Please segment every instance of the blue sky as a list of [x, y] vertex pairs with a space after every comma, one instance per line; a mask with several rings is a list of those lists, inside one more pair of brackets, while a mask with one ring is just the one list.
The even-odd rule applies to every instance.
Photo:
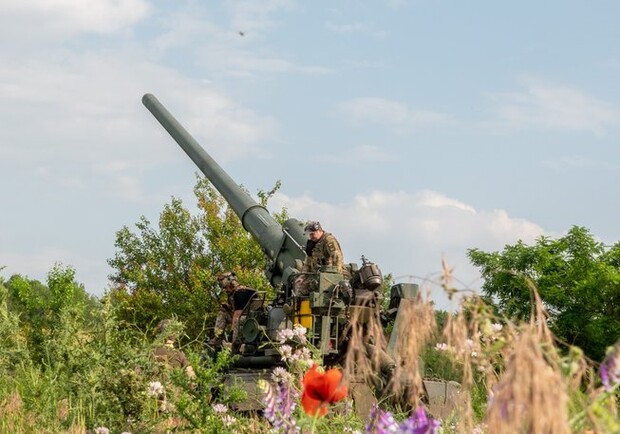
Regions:
[[[16, 272], [43, 280], [55, 261], [75, 267], [77, 279], [92, 293], [102, 294], [107, 286], [107, 259], [114, 255], [114, 234], [124, 225], [132, 226], [142, 214], [154, 222], [171, 196], [182, 198], [188, 207], [193, 207], [194, 166], [139, 102], [143, 93], [152, 92], [240, 184], [254, 193], [282, 180], [282, 189], [271, 205], [274, 210], [286, 206], [297, 219], [317, 219], [340, 239], [347, 262], [358, 262], [362, 253], [403, 281], [437, 280], [444, 257], [462, 288], [478, 289], [482, 283], [466, 258], [466, 248], [501, 250], [505, 244], [564, 234], [572, 225], [586, 226], [602, 241], [610, 244], [620, 239], [617, 221], [620, 161], [620, 54], [618, 49], [620, 4], [616, 2], [376, 1], [372, 2], [228, 1], [221, 2], [122, 0], [3, 0], [0, 4], [0, 191], [4, 200], [0, 217], [0, 265], [5, 278]], [[430, 284], [433, 298], [443, 307], [449, 306], [439, 287]]]

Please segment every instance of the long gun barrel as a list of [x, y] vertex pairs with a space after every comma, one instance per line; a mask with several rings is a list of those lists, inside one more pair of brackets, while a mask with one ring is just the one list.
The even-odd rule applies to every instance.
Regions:
[[153, 94], [145, 94], [142, 99], [144, 105], [166, 130], [222, 195], [240, 219], [243, 226], [255, 239], [272, 262], [270, 267], [266, 272], [268, 278], [274, 287], [280, 284], [283, 274], [292, 272], [297, 269], [306, 256], [302, 246], [306, 241], [302, 223], [295, 219], [289, 219], [282, 226], [273, 218], [266, 208], [257, 203], [248, 193], [241, 188], [201, 146], [191, 135], [157, 99]]

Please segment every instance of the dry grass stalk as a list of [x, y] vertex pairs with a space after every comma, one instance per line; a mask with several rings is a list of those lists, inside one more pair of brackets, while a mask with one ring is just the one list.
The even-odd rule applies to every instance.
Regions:
[[516, 338], [502, 375], [494, 390], [486, 419], [490, 432], [502, 432], [507, 434], [528, 432], [535, 433], [562, 434], [569, 433], [567, 405], [569, 400], [565, 384], [559, 368], [547, 355], [544, 349], [545, 345], [537, 331], [536, 324], [529, 323]]
[[453, 349], [458, 358], [462, 363], [463, 369], [463, 373], [459, 395], [456, 406], [458, 416], [457, 425], [458, 432], [473, 432], [474, 426], [474, 414], [472, 406], [472, 399], [473, 375], [471, 363], [471, 356], [472, 350], [469, 343], [474, 341], [469, 338], [469, 327], [467, 316], [464, 311], [463, 303], [460, 304], [459, 312], [455, 315], [449, 314], [443, 331], [443, 335], [448, 346]]
[[423, 394], [423, 389], [421, 371], [421, 353], [426, 344], [436, 331], [436, 323], [433, 305], [429, 302], [424, 300], [419, 293], [415, 300], [405, 299], [400, 301], [399, 315], [400, 319], [395, 325], [394, 331], [396, 338], [393, 353], [395, 363], [393, 376], [389, 384], [389, 390], [396, 396], [405, 396], [411, 405], [415, 408], [419, 405], [419, 401]]
[[18, 391], [14, 391], [0, 403], [0, 430], [7, 432], [18, 432], [25, 422], [24, 417], [24, 404]]
[[486, 419], [490, 432], [500, 432], [508, 434], [529, 432], [533, 433], [562, 434], [570, 433], [568, 410], [569, 397], [566, 383], [562, 374], [561, 360], [554, 345], [554, 337], [547, 325], [547, 316], [541, 300], [533, 285], [531, 289], [533, 305], [530, 322], [515, 330], [513, 344], [507, 347], [505, 355], [506, 362], [503, 374], [494, 388]]
[[376, 310], [370, 307], [362, 307], [353, 310], [350, 322], [350, 332], [344, 366], [344, 378], [349, 381], [363, 382], [380, 386], [382, 382], [381, 373], [387, 374], [393, 363], [387, 355], [387, 343], [381, 323]]
[[85, 434], [87, 433], [86, 426], [84, 419], [82, 417], [78, 417], [72, 424], [67, 431], [67, 434]]

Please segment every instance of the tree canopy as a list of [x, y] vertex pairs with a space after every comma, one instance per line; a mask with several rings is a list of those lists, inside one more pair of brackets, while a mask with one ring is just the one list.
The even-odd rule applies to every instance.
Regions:
[[[137, 233], [125, 226], [117, 232], [115, 244], [118, 252], [107, 262], [115, 270], [109, 277], [112, 283], [111, 298], [120, 307], [119, 312], [123, 319], [144, 329], [150, 329], [159, 320], [176, 316], [185, 322], [187, 335], [197, 339], [212, 324], [218, 309], [220, 290], [216, 282], [216, 275], [225, 270], [234, 271], [239, 278], [240, 283], [261, 290], [271, 290], [263, 274], [268, 261], [258, 244], [244, 229], [238, 217], [207, 179], [198, 178], [194, 190], [197, 200], [198, 214], [193, 216], [180, 199], [172, 198], [160, 214], [157, 228], [153, 227], [150, 221], [142, 216], [136, 224]], [[258, 192], [259, 200], [264, 206], [279, 187], [279, 183], [269, 192]], [[274, 217], [280, 220], [285, 217], [287, 211], [283, 210]]]
[[600, 361], [605, 354], [606, 348], [614, 344], [620, 336], [620, 242], [608, 247], [596, 240], [586, 228], [573, 226], [566, 235], [557, 239], [542, 236], [533, 245], [529, 246], [520, 241], [513, 245], [507, 245], [502, 252], [484, 252], [478, 249], [469, 249], [468, 255], [472, 263], [480, 269], [484, 282], [482, 289], [484, 295], [497, 306], [500, 313], [510, 318], [528, 319], [532, 308], [531, 285], [536, 288], [548, 313], [551, 327], [558, 338], [569, 344], [581, 347], [587, 356]]

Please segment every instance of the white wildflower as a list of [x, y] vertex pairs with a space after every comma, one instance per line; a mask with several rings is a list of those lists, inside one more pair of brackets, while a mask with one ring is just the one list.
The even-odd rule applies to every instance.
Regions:
[[283, 344], [288, 341], [293, 339], [295, 337], [295, 333], [293, 330], [289, 329], [281, 329], [283, 330], [279, 330], [277, 336], [279, 343]]
[[94, 429], [94, 433], [97, 434], [109, 434], [110, 432], [108, 428], [106, 427], [97, 427]]
[[279, 349], [282, 357], [282, 360], [286, 362], [291, 358], [293, 349], [290, 345], [281, 345]]
[[293, 360], [298, 361], [302, 363], [305, 363], [312, 362], [312, 355], [310, 351], [307, 347], [302, 347], [297, 350], [293, 356]]
[[438, 343], [435, 345], [435, 349], [439, 351], [448, 351], [449, 349], [449, 345], [446, 343]]
[[285, 368], [281, 367], [276, 367], [273, 371], [271, 375], [271, 378], [274, 383], [292, 384], [293, 378], [292, 374], [288, 372]]
[[159, 396], [164, 393], [164, 386], [158, 381], [154, 381], [149, 383], [148, 394], [155, 397]]
[[296, 324], [294, 327], [293, 332], [294, 335], [301, 344], [303, 344], [307, 343], [307, 329], [300, 324]]
[[493, 323], [492, 322], [491, 327], [494, 332], [498, 332], [502, 330], [503, 329], [503, 325], [499, 323]]
[[227, 427], [229, 427], [234, 424], [237, 420], [236, 418], [230, 415], [224, 415], [222, 418], [222, 420], [223, 424]]
[[228, 410], [227, 406], [223, 404], [219, 403], [212, 405], [212, 407], [214, 412], [216, 413], [223, 414], [227, 412]]

